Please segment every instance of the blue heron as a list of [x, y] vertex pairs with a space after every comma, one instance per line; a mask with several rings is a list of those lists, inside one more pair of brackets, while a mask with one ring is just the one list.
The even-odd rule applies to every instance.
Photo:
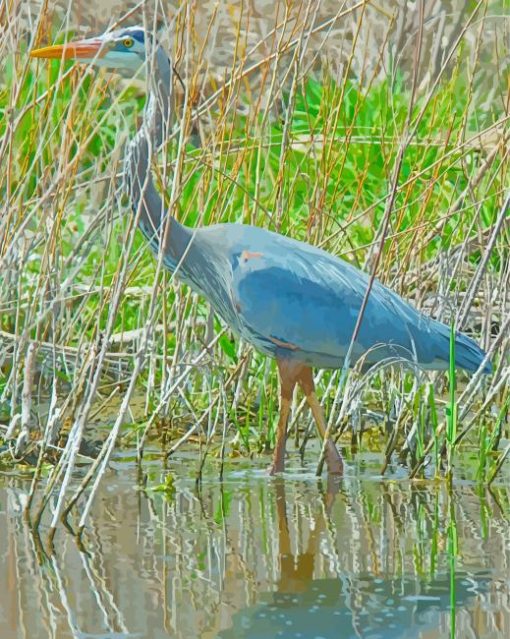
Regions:
[[[432, 371], [448, 369], [450, 354], [450, 327], [425, 315], [375, 279], [371, 284], [367, 274], [324, 250], [265, 229], [236, 223], [220, 224], [194, 229], [181, 225], [166, 209], [152, 179], [150, 158], [170, 133], [172, 114], [172, 63], [162, 46], [142, 27], [132, 27], [105, 33], [99, 37], [32, 50], [31, 57], [71, 59], [97, 66], [136, 71], [143, 65], [147, 65], [149, 94], [141, 127], [127, 147], [125, 166], [128, 193], [139, 228], [155, 253], [163, 252], [163, 264], [182, 281], [208, 300], [214, 310], [234, 332], [264, 354], [276, 359], [280, 384], [280, 409], [273, 460], [269, 470], [271, 474], [284, 472], [287, 425], [294, 390], [298, 385], [304, 393], [322, 439], [328, 435], [324, 413], [315, 391], [312, 367], [335, 369], [361, 361], [368, 367], [388, 358], [396, 357]], [[484, 361], [485, 354], [473, 340], [459, 332], [455, 335], [455, 366], [473, 373], [483, 364], [485, 373], [491, 371], [490, 363]], [[329, 435], [324, 447], [328, 473], [343, 474], [343, 460]]]

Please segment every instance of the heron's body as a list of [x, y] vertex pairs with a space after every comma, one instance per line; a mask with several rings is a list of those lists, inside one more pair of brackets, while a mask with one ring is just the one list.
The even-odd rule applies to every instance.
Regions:
[[[377, 281], [373, 283], [357, 334], [355, 329], [369, 285], [369, 276], [348, 263], [316, 247], [261, 228], [238, 224], [223, 224], [193, 230], [181, 225], [166, 210], [152, 180], [150, 161], [152, 153], [168, 135], [171, 118], [172, 67], [162, 47], [156, 46], [152, 51], [151, 92], [145, 112], [144, 123], [128, 147], [126, 170], [133, 211], [140, 228], [155, 253], [163, 252], [163, 263], [181, 280], [203, 295], [232, 330], [260, 351], [277, 359], [281, 385], [281, 408], [272, 472], [283, 471], [287, 419], [295, 385], [303, 388], [322, 437], [326, 434], [324, 415], [315, 395], [311, 367], [342, 368], [350, 348], [349, 365], [355, 364], [361, 357], [364, 367], [394, 357], [409, 361], [428, 369], [444, 369], [449, 367], [450, 328], [428, 317]], [[132, 28], [67, 45], [50, 47], [33, 52], [34, 57], [66, 57], [83, 59], [100, 66], [133, 69], [146, 61], [148, 39], [141, 28]], [[473, 340], [457, 332], [455, 365], [473, 373], [482, 363], [485, 355]], [[326, 446], [326, 459], [330, 472], [342, 472], [342, 460], [330, 439]]]
[[[192, 230], [174, 223], [169, 235], [177, 240], [175, 245], [165, 251], [164, 264], [181, 280], [208, 299], [215, 310], [236, 333], [266, 355], [286, 358], [319, 368], [341, 368], [343, 364], [369, 282], [368, 276], [357, 268], [321, 249], [261, 228], [239, 224], [222, 224]], [[449, 367], [450, 328], [420, 312], [394, 292], [375, 279], [350, 358], [352, 365], [360, 358], [368, 365], [390, 358], [400, 358], [414, 362], [426, 369], [444, 370]], [[476, 370], [484, 354], [474, 341], [461, 334], [457, 334], [456, 352], [457, 366], [469, 371]], [[156, 253], [160, 247], [153, 243]]]

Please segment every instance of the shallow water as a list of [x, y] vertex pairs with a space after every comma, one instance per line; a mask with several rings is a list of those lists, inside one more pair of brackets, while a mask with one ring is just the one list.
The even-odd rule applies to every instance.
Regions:
[[[397, 474], [383, 481], [378, 475], [379, 459], [367, 457], [362, 464], [350, 463], [347, 477], [337, 484], [316, 481], [311, 469], [291, 468], [285, 479], [268, 480], [262, 469], [248, 462], [231, 463], [221, 484], [214, 464], [208, 468], [199, 492], [192, 477], [197, 461], [185, 455], [171, 462], [175, 492], [142, 491], [137, 488], [135, 467], [124, 458], [118, 458], [103, 483], [81, 544], [65, 530], [57, 532], [54, 555], [47, 554], [46, 529], [41, 530], [42, 547], [21, 515], [29, 484], [28, 480], [0, 475], [0, 639], [55, 637], [102, 638], [272, 638], [437, 638], [450, 636], [452, 583], [455, 591], [456, 637], [506, 638], [510, 636], [510, 539], [508, 522], [510, 490], [502, 485], [491, 493], [467, 483], [457, 484], [450, 493], [444, 483], [410, 482]], [[149, 467], [149, 488], [162, 480], [159, 461]], [[454, 564], [451, 559], [452, 542], [458, 546]]]

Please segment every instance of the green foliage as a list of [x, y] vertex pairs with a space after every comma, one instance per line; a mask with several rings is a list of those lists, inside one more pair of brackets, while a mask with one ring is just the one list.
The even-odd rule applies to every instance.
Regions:
[[455, 348], [456, 333], [454, 324], [452, 322], [450, 334], [450, 351], [449, 374], [449, 402], [446, 413], [447, 415], [447, 422], [446, 437], [448, 462], [448, 477], [453, 478], [453, 460], [455, 449], [457, 433], [457, 420], [456, 383]]
[[175, 480], [174, 476], [172, 474], [168, 473], [165, 478], [164, 482], [160, 484], [155, 485], [151, 490], [157, 493], [161, 493], [167, 501], [173, 501], [176, 493]]

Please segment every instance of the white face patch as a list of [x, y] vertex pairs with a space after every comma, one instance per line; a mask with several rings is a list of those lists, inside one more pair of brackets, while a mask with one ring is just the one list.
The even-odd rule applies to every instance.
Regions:
[[144, 62], [139, 55], [134, 52], [109, 51], [102, 57], [98, 57], [91, 59], [82, 59], [81, 62], [87, 62], [97, 67], [119, 69], [128, 69], [133, 71], [137, 71], [142, 66]]

